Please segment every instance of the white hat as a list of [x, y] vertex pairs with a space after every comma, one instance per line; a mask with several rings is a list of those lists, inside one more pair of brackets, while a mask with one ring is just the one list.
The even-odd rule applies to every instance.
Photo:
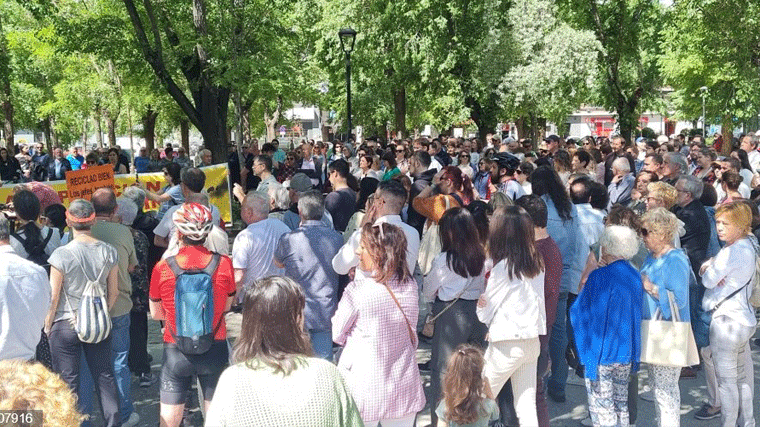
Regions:
[[660, 144], [666, 143], [670, 140], [669, 139], [666, 135], [659, 135], [657, 138], [657, 142]]

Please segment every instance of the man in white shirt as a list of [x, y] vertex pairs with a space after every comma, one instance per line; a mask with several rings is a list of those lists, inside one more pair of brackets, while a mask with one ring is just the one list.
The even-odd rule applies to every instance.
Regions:
[[[418, 231], [413, 227], [401, 221], [400, 213], [407, 198], [407, 191], [398, 180], [389, 180], [380, 183], [375, 193], [374, 203], [367, 211], [362, 225], [368, 223], [375, 225], [386, 223], [401, 227], [407, 240], [407, 263], [410, 273], [414, 272], [419, 250], [420, 240]], [[349, 270], [359, 264], [359, 258], [356, 252], [359, 247], [361, 236], [361, 229], [357, 229], [332, 260], [333, 269], [340, 275], [348, 274]]]
[[15, 359], [27, 361], [34, 358], [36, 347], [40, 340], [43, 324], [51, 303], [51, 290], [47, 274], [42, 267], [15, 254], [10, 244], [10, 229], [9, 222], [4, 215], [0, 214], [0, 320], [0, 360], [8, 360]]
[[232, 251], [232, 260], [239, 299], [243, 296], [243, 289], [252, 286], [255, 281], [261, 278], [274, 275], [284, 275], [284, 269], [277, 267], [274, 262], [274, 254], [281, 236], [291, 231], [289, 227], [278, 219], [268, 218], [269, 210], [269, 194], [258, 192], [249, 192], [241, 205], [241, 218], [249, 225], [237, 235], [234, 241]]

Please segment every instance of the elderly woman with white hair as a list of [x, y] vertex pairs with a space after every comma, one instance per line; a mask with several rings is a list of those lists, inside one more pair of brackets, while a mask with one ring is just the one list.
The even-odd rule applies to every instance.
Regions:
[[269, 218], [274, 218], [282, 220], [286, 211], [290, 208], [290, 199], [289, 190], [282, 186], [270, 186], [267, 191], [270, 202], [270, 209]]
[[628, 261], [638, 253], [639, 242], [636, 232], [626, 226], [608, 226], [600, 239], [601, 251], [600, 267], [590, 274], [585, 285], [570, 310], [570, 319], [575, 332], [575, 340], [580, 360], [585, 368], [586, 384], [590, 414], [594, 426], [629, 426], [628, 399], [628, 385], [630, 373], [638, 371], [640, 351], [640, 328], [642, 311], [643, 291], [640, 273]]
[[[643, 286], [647, 294], [645, 300], [643, 318], [653, 319], [658, 308], [664, 320], [672, 319], [669, 296], [673, 296], [681, 321], [686, 322], [690, 321], [689, 287], [690, 275], [690, 263], [684, 251], [675, 248], [673, 243], [676, 236], [679, 221], [674, 214], [662, 207], [658, 207], [648, 211], [643, 215], [641, 233], [649, 253], [641, 269]], [[659, 426], [676, 427], [680, 425], [680, 391], [678, 385], [681, 368], [649, 364], [649, 381], [655, 397], [655, 405]]]

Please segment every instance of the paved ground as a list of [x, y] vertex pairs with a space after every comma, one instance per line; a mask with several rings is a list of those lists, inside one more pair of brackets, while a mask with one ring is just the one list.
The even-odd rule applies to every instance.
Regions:
[[[587, 414], [585, 389], [579, 379], [572, 372], [566, 391], [567, 401], [562, 403], [549, 402], [551, 425], [559, 427], [580, 427], [580, 422]], [[684, 379], [680, 380], [681, 398], [681, 427], [719, 427], [719, 419], [701, 421], [694, 419], [693, 415], [705, 399], [706, 389], [703, 372], [699, 371], [696, 379]], [[141, 419], [139, 426], [158, 426], [158, 383], [148, 388], [140, 388], [136, 380], [133, 380], [133, 396], [135, 407]], [[158, 375], [162, 356], [161, 336], [158, 327], [158, 322], [150, 321], [149, 351], [153, 358], [153, 366], [154, 374]], [[654, 403], [639, 399], [637, 426], [642, 427], [656, 426]], [[760, 420], [760, 358], [760, 348], [752, 344], [755, 380], [755, 418]], [[189, 421], [184, 426], [203, 426], [203, 419], [195, 400]], [[424, 427], [430, 423], [429, 406], [418, 415], [417, 426]], [[418, 352], [418, 361], [423, 362], [430, 358], [429, 345], [422, 343]], [[644, 368], [640, 373], [640, 388], [647, 384], [647, 372]], [[426, 389], [429, 384], [429, 373], [423, 372]], [[96, 426], [100, 418], [96, 415], [94, 419]], [[760, 331], [754, 337], [760, 337]]]

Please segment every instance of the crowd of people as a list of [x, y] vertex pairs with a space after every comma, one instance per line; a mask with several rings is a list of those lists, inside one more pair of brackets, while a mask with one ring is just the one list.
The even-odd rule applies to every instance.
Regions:
[[0, 148], [0, 183], [20, 183], [34, 181], [51, 181], [64, 180], [66, 172], [79, 170], [94, 166], [111, 165], [115, 174], [160, 172], [170, 163], [178, 164], [181, 168], [211, 165], [211, 152], [207, 149], [200, 150], [195, 161], [189, 157], [184, 147], [180, 147], [175, 150], [169, 142], [163, 150], [153, 149], [148, 155], [148, 149], [142, 146], [134, 157], [117, 145], [109, 148], [103, 147], [87, 152], [83, 147], [78, 145], [67, 149], [56, 146], [52, 148], [52, 155], [46, 152], [46, 147], [42, 142], [31, 144], [20, 144], [15, 147], [15, 153], [9, 151], [7, 147]]
[[[429, 138], [326, 143], [307, 141], [283, 151], [278, 142], [246, 144], [242, 163], [230, 153], [230, 175], [244, 228], [232, 236], [204, 191], [205, 172], [168, 151], [122, 163], [118, 148], [104, 153], [116, 173], [153, 169], [164, 172], [166, 187], [156, 193], [135, 184], [118, 197], [109, 188], [95, 191], [90, 200], [73, 200], [66, 209], [32, 181], [14, 187], [12, 223], [0, 214], [0, 314], [11, 321], [0, 332], [0, 359], [42, 364], [64, 382], [77, 400], [65, 425], [78, 425], [82, 415], [92, 414], [93, 391], [98, 393], [105, 426], [141, 426], [130, 391], [133, 374], [144, 388], [159, 383], [161, 426], [181, 426], [196, 377], [206, 426], [414, 426], [419, 412], [429, 406], [432, 426], [549, 425], [549, 402], [564, 402], [570, 374], [585, 380], [590, 415], [582, 425], [627, 427], [636, 424], [640, 367], [646, 367], [659, 427], [681, 425], [679, 380], [703, 369], [709, 399], [691, 416], [700, 419], [720, 418], [722, 427], [754, 426], [751, 345], [756, 327], [760, 182], [759, 136], [743, 135], [727, 158], [700, 137], [667, 136], [630, 142], [619, 136], [564, 140], [552, 134], [539, 143], [488, 134], [485, 139]], [[701, 362], [693, 367], [642, 361], [643, 323], [659, 320], [688, 322]], [[148, 317], [161, 322], [163, 346], [160, 373], [152, 372], [147, 346]], [[430, 342], [431, 360], [418, 365], [417, 350], [421, 339]], [[58, 175], [63, 153], [57, 152], [48, 171]], [[156, 213], [143, 211], [146, 199], [161, 204]], [[426, 395], [420, 371], [430, 372], [430, 388]], [[13, 157], [0, 150], [4, 165]]]

